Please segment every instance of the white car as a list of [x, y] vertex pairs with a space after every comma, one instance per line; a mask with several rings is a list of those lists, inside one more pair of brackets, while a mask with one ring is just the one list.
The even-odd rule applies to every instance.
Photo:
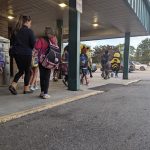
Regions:
[[146, 70], [148, 66], [146, 64], [142, 64], [138, 62], [132, 62], [135, 67], [136, 70], [145, 71]]

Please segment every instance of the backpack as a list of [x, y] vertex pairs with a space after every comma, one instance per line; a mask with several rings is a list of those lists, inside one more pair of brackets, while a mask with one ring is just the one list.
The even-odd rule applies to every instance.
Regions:
[[3, 52], [0, 52], [0, 68], [4, 68], [5, 64], [5, 57]]
[[5, 66], [5, 57], [4, 53], [0, 52], [0, 73], [3, 73], [3, 69]]
[[48, 47], [45, 54], [40, 56], [40, 62], [43, 67], [47, 69], [55, 69], [57, 66], [58, 68], [58, 66], [60, 62], [61, 55], [60, 51], [58, 47], [50, 44], [49, 39], [45, 38], [45, 39], [48, 43]]
[[86, 54], [81, 54], [80, 59], [80, 65], [83, 69], [83, 67], [87, 67], [88, 65], [88, 59]]

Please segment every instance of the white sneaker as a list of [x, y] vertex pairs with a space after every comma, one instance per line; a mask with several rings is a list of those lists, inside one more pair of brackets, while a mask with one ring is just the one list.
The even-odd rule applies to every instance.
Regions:
[[47, 94], [44, 94], [43, 99], [49, 99], [51, 96]]
[[31, 91], [35, 91], [35, 88], [32, 86], [30, 86], [30, 89]]
[[37, 90], [39, 89], [39, 86], [34, 86], [34, 89]]

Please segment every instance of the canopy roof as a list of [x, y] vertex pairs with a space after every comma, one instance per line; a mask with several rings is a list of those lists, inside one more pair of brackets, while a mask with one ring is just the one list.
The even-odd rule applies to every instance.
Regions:
[[[125, 32], [131, 32], [131, 36], [147, 35], [149, 34], [135, 13], [126, 0], [83, 0], [83, 12], [81, 15], [81, 40], [90, 40], [106, 38], [123, 37]], [[63, 8], [65, 9], [60, 8], [58, 4], [62, 2], [68, 4], [68, 0], [6, 0], [0, 0], [0, 16], [6, 17], [9, 15], [15, 16], [15, 21], [20, 14], [26, 15], [30, 15], [32, 17], [33, 25], [33, 29], [37, 35], [42, 34], [46, 26], [51, 26], [56, 28], [56, 19], [62, 19], [64, 23], [63, 29], [64, 33], [64, 38], [67, 38], [68, 30], [68, 8]], [[93, 27], [93, 23], [97, 23], [99, 27]], [[9, 24], [10, 26], [14, 23], [10, 20]]]

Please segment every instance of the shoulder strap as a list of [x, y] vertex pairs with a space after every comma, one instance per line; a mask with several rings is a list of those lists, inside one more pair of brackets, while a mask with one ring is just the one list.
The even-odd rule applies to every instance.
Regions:
[[50, 51], [50, 46], [51, 48], [49, 38], [45, 36], [44, 38], [43, 36], [44, 40], [48, 43], [48, 49], [46, 53], [47, 55]]

